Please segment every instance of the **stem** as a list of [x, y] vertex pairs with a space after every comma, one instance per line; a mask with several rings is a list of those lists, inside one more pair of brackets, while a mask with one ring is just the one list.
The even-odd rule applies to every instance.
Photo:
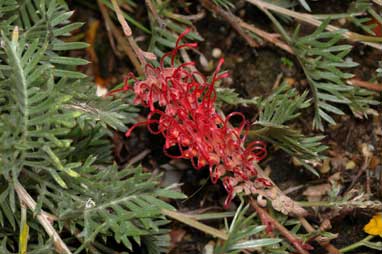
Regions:
[[116, 12], [118, 19], [119, 22], [123, 28], [124, 33], [127, 38], [128, 42], [130, 46], [133, 50], [135, 54], [138, 58], [142, 66], [145, 66], [147, 62], [146, 63], [146, 58], [154, 58], [155, 60], [155, 55], [152, 55], [154, 54], [148, 52], [144, 52], [138, 45], [134, 39], [130, 28], [124, 17], [122, 12], [117, 1], [118, 0], [111, 0], [115, 12]]
[[[45, 230], [49, 237], [53, 240], [56, 251], [61, 254], [72, 254], [72, 253], [64, 242], [59, 235], [55, 229], [52, 225], [50, 216], [47, 215], [44, 211], [40, 211], [37, 215], [37, 218], [39, 222]], [[18, 182], [16, 182], [14, 186], [16, 192], [21, 203], [25, 205], [34, 213], [36, 208], [36, 204], [35, 200], [31, 197], [24, 187]]]
[[302, 240], [293, 234], [275, 219], [264, 209], [258, 206], [257, 202], [251, 198], [250, 202], [252, 206], [256, 211], [259, 215], [260, 219], [261, 217], [264, 224], [264, 221], [269, 223], [281, 233], [295, 248], [300, 254], [310, 254], [303, 248], [302, 244]]
[[197, 229], [203, 232], [223, 240], [228, 240], [228, 235], [224, 232], [215, 228], [211, 227], [200, 222], [192, 218], [188, 215], [183, 214], [178, 212], [172, 211], [165, 209], [161, 209], [162, 215], [163, 214], [180, 222]]
[[111, 0], [114, 9], [117, 16], [117, 18], [123, 29], [124, 34], [128, 37], [132, 36], [132, 32], [131, 29], [125, 19], [117, 1], [118, 0]]
[[368, 236], [361, 240], [348, 246], [341, 249], [340, 250], [341, 253], [344, 253], [355, 249], [360, 247], [364, 245], [364, 241], [365, 242], [369, 241], [375, 237], [376, 236], [370, 235], [368, 235]]
[[140, 76], [144, 74], [141, 63], [136, 52], [126, 41], [121, 33], [115, 25], [111, 19], [105, 6], [101, 2], [100, 0], [97, 0], [100, 10], [105, 22], [113, 35], [117, 40], [119, 44], [123, 50], [129, 58]]
[[249, 31], [254, 33], [262, 38], [266, 41], [271, 43], [280, 48], [286, 51], [291, 54], [294, 54], [293, 49], [287, 44], [279, 39], [279, 35], [277, 34], [275, 34], [269, 33], [257, 27], [252, 24], [249, 24], [238, 18], [239, 25], [243, 28]]

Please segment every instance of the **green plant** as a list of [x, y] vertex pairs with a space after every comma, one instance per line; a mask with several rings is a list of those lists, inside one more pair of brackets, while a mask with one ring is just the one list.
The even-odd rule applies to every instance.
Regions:
[[370, 105], [375, 105], [379, 103], [373, 99], [373, 92], [363, 89], [354, 87], [347, 84], [346, 80], [352, 77], [352, 74], [344, 72], [343, 69], [357, 66], [358, 64], [350, 60], [345, 58], [352, 48], [350, 45], [338, 45], [341, 35], [344, 31], [339, 30], [331, 32], [323, 32], [329, 21], [323, 23], [314, 33], [302, 37], [298, 37], [298, 28], [292, 39], [296, 54], [300, 62], [309, 83], [313, 98], [315, 114], [313, 126], [319, 129], [324, 130], [323, 120], [330, 124], [335, 124], [335, 121], [330, 114], [344, 115], [344, 111], [337, 105], [342, 104], [348, 105], [355, 115], [362, 112], [366, 112]]
[[320, 159], [322, 150], [323, 152], [328, 147], [320, 143], [325, 136], [320, 135], [308, 137], [304, 136], [300, 131], [287, 125], [287, 123], [300, 116], [300, 112], [301, 110], [310, 106], [310, 99], [306, 99], [307, 95], [307, 91], [300, 95], [295, 89], [290, 89], [285, 83], [275, 90], [270, 96], [265, 98], [258, 104], [259, 108], [259, 115], [258, 120], [253, 123], [256, 128], [250, 131], [250, 135], [258, 136], [267, 141], [272, 143], [294, 157], [309, 170], [314, 174], [318, 175], [314, 168], [309, 164]]
[[[96, 97], [93, 84], [87, 80], [85, 75], [75, 70], [76, 65], [88, 64], [87, 60], [65, 56], [65, 51], [87, 47], [87, 43], [77, 42], [65, 42], [62, 38], [68, 36], [83, 24], [68, 22], [72, 13], [62, 1], [45, 1], [37, 0], [15, 1], [2, 0], [0, 4], [2, 19], [0, 23], [2, 47], [0, 49], [0, 152], [0, 235], [2, 239], [1, 253], [17, 252], [42, 253], [55, 249], [60, 253], [78, 253], [83, 249], [89, 249], [96, 253], [110, 253], [111, 249], [104, 244], [111, 238], [132, 250], [132, 241], [147, 247], [147, 253], [159, 253], [164, 251], [166, 243], [166, 221], [160, 212], [162, 208], [172, 209], [172, 207], [158, 198], [163, 197], [178, 198], [184, 196], [167, 189], [159, 188], [157, 179], [131, 166], [120, 169], [112, 163], [110, 140], [112, 133], [108, 128], [112, 127], [121, 130], [126, 130], [125, 123], [132, 122], [136, 109], [119, 99], [113, 101]], [[132, 96], [125, 95], [123, 100], [128, 102]], [[60, 237], [61, 233], [69, 237]]]
[[247, 215], [249, 206], [244, 206], [243, 202], [237, 209], [235, 215], [229, 225], [228, 224], [227, 220], [225, 220], [226, 225], [226, 229], [228, 233], [228, 240], [221, 243], [215, 247], [214, 252], [216, 254], [234, 254], [241, 253], [242, 250], [249, 249], [255, 249], [260, 250], [264, 253], [274, 253], [273, 251], [279, 248], [279, 243], [283, 240], [276, 238], [268, 238], [264, 236], [266, 228], [266, 226], [262, 225], [258, 225], [256, 221], [254, 220], [256, 215], [255, 213], [249, 216]]

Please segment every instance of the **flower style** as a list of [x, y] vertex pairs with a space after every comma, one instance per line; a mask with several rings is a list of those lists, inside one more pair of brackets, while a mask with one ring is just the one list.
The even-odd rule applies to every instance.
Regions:
[[[135, 82], [132, 88], [136, 96], [134, 102], [150, 109], [146, 122], [136, 124], [126, 132], [126, 136], [130, 136], [134, 128], [140, 125], [147, 125], [149, 131], [154, 134], [162, 134], [165, 138], [165, 143], [163, 148], [164, 154], [171, 158], [190, 159], [193, 167], [198, 170], [204, 167], [209, 167], [211, 182], [216, 183], [220, 178], [228, 194], [225, 203], [227, 207], [235, 194], [234, 186], [251, 183], [251, 190], [255, 191], [254, 182], [267, 186], [271, 185], [266, 179], [256, 178], [257, 172], [253, 161], [259, 161], [266, 157], [267, 152], [265, 144], [261, 141], [255, 141], [244, 147], [249, 125], [243, 114], [239, 112], [233, 112], [225, 118], [218, 113], [215, 108], [216, 94], [215, 83], [229, 75], [227, 73], [219, 74], [224, 59], [220, 59], [210, 82], [199, 72], [190, 70], [189, 66], [194, 66], [195, 62], [187, 62], [175, 67], [175, 58], [179, 50], [186, 47], [191, 48], [197, 47], [197, 43], [190, 43], [180, 44], [181, 39], [191, 30], [187, 29], [179, 37], [176, 42], [176, 47], [161, 58], [159, 66], [155, 68], [148, 63], [145, 67], [146, 80], [138, 81], [133, 75], [129, 74], [128, 78], [134, 78]], [[241, 122], [238, 127], [232, 127], [230, 121], [232, 117], [240, 118]], [[125, 86], [121, 89], [112, 91], [112, 93], [129, 89], [126, 78]], [[169, 58], [170, 66], [164, 65]], [[173, 150], [179, 151], [174, 155]]]
[[377, 214], [375, 215], [374, 215], [367, 225], [364, 226], [364, 231], [370, 235], [378, 235], [382, 237], [382, 214]]

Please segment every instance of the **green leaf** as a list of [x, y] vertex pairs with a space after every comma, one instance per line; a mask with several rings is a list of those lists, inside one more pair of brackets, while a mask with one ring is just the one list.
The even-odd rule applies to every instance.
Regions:
[[76, 50], [86, 48], [90, 45], [89, 44], [84, 42], [60, 42], [62, 41], [54, 43], [52, 49], [56, 51], [57, 51]]
[[311, 12], [310, 6], [308, 4], [305, 0], [298, 0], [299, 2], [307, 11]]
[[54, 69], [54, 75], [57, 77], [67, 78], [80, 79], [88, 77], [85, 74], [74, 71], [64, 70], [60, 69], [56, 69], [55, 71]]
[[87, 60], [78, 58], [70, 57], [54, 56], [56, 57], [51, 57], [50, 60], [52, 63], [68, 65], [84, 65], [90, 63]]
[[[298, 38], [296, 33], [293, 44], [297, 57], [303, 68], [305, 74], [309, 83], [313, 98], [313, 102], [315, 115], [312, 127], [324, 130], [323, 120], [330, 124], [335, 124], [334, 118], [328, 113], [337, 114], [345, 114], [340, 110], [336, 104], [346, 104], [354, 113], [359, 115], [360, 111], [367, 112], [371, 104], [370, 102], [362, 101], [358, 88], [347, 84], [346, 80], [352, 77], [353, 75], [344, 71], [344, 68], [351, 68], [357, 66], [357, 63], [344, 59], [350, 51], [353, 46], [345, 44], [339, 44], [343, 30], [329, 31], [324, 31], [329, 23], [329, 20], [325, 20], [312, 34]], [[356, 92], [357, 96], [353, 96]]]
[[261, 247], [273, 245], [281, 242], [282, 241], [281, 239], [263, 238], [264, 239], [252, 240], [251, 240], [235, 244], [230, 247], [229, 250], [238, 250], [255, 248], [259, 248]]

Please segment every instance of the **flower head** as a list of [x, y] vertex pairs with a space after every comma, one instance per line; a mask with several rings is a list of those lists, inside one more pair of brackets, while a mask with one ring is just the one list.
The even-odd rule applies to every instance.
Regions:
[[378, 235], [382, 237], [382, 214], [377, 214], [375, 215], [374, 215], [367, 225], [364, 226], [364, 231], [370, 235]]
[[[187, 47], [197, 47], [195, 43], [180, 44], [181, 39], [189, 32], [189, 28], [178, 37], [175, 49], [165, 55], [161, 58], [159, 67], [154, 67], [148, 63], [145, 67], [146, 79], [141, 81], [137, 80], [132, 88], [135, 94], [135, 103], [150, 108], [146, 122], [136, 124], [125, 133], [128, 137], [134, 128], [145, 123], [152, 134], [162, 134], [166, 140], [163, 148], [164, 154], [171, 158], [190, 159], [193, 167], [198, 170], [205, 167], [209, 168], [211, 180], [215, 184], [220, 178], [228, 194], [225, 204], [227, 206], [234, 196], [234, 187], [245, 182], [250, 183], [254, 186], [255, 181], [269, 187], [270, 183], [266, 180], [261, 178], [256, 179], [257, 173], [254, 162], [262, 160], [267, 154], [265, 144], [261, 141], [256, 141], [244, 146], [249, 125], [243, 114], [239, 112], [233, 112], [225, 118], [215, 110], [216, 93], [215, 84], [218, 80], [227, 77], [227, 73], [219, 74], [224, 59], [220, 60], [210, 82], [199, 72], [193, 71], [189, 66], [195, 66], [194, 61], [175, 66], [175, 58], [179, 49]], [[238, 127], [232, 127], [230, 121], [233, 117], [241, 119]], [[170, 58], [170, 66], [165, 65], [166, 58]], [[128, 89], [127, 85], [119, 91]]]

